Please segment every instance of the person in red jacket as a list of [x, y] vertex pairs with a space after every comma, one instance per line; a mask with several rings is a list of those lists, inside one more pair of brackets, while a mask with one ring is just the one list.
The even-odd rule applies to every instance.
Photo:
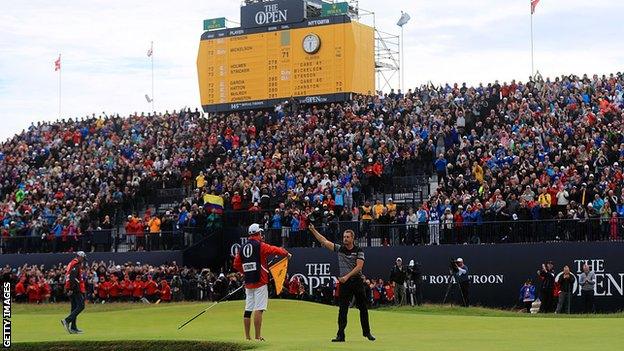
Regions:
[[135, 301], [139, 302], [143, 299], [144, 295], [144, 283], [139, 275], [137, 275], [134, 282], [133, 283], [133, 293], [132, 295]]
[[26, 281], [26, 277], [25, 276], [21, 276], [18, 282], [15, 287], [15, 301], [19, 303], [20, 302], [26, 302], [27, 300], [26, 288], [25, 285]]
[[246, 301], [243, 322], [244, 320], [245, 336], [247, 340], [251, 340], [250, 335], [251, 315], [255, 310], [254, 319], [255, 336], [256, 340], [264, 340], [261, 335], [261, 329], [263, 312], [267, 309], [268, 297], [268, 290], [267, 286], [269, 279], [268, 275], [267, 256], [271, 255], [286, 256], [290, 259], [292, 255], [282, 248], [270, 245], [263, 242], [262, 229], [256, 222], [248, 227], [249, 240], [239, 251], [235, 257], [233, 267], [239, 272], [244, 274], [246, 295]]
[[131, 301], [134, 288], [134, 283], [130, 280], [128, 275], [127, 274], [124, 276], [124, 280], [121, 283], [122, 295], [123, 301], [127, 302]]
[[166, 302], [170, 302], [172, 298], [171, 292], [171, 288], [165, 278], [160, 281], [160, 291], [159, 289], [160, 296], [160, 300]]
[[235, 191], [235, 192], [231, 200], [232, 208], [233, 210], [237, 211], [242, 209], [242, 199], [238, 191]]
[[102, 282], [98, 283], [97, 290], [98, 299], [102, 302], [100, 303], [105, 303], [109, 298], [109, 294], [110, 286], [111, 286], [110, 282], [105, 279], [107, 278], [102, 278]]
[[290, 279], [289, 288], [289, 290], [288, 291], [290, 295], [294, 297], [298, 295], [299, 291], [300, 284], [299, 277], [297, 276], [295, 276]]
[[77, 317], [85, 308], [84, 298], [86, 290], [84, 281], [82, 277], [81, 267], [86, 258], [86, 254], [82, 251], [78, 251], [75, 258], [68, 264], [65, 277], [65, 289], [71, 300], [71, 313], [65, 318], [60, 321], [69, 334], [82, 333], [82, 330], [78, 329], [77, 324]]
[[158, 298], [158, 285], [153, 279], [151, 275], [148, 275], [148, 279], [145, 283], [144, 286], [145, 292], [145, 296], [149, 302], [155, 302]]
[[109, 292], [109, 298], [111, 302], [115, 302], [120, 300], [119, 299], [121, 295], [121, 289], [122, 291], [120, 284], [119, 284], [117, 276], [113, 274], [111, 277]]
[[38, 279], [40, 280], [38, 285], [40, 290], [40, 298], [41, 302], [46, 303], [48, 303], [51, 295], [51, 288], [48, 282], [42, 277]]
[[386, 298], [389, 304], [393, 304], [394, 302], [394, 287], [387, 282], [386, 283], [384, 286], [385, 291], [386, 295]]
[[35, 277], [30, 277], [28, 286], [26, 289], [29, 303], [39, 303], [40, 301], [40, 293], [39, 286], [36, 282]]

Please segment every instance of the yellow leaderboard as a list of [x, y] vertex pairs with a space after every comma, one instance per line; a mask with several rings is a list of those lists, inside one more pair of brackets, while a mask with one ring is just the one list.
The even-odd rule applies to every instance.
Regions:
[[278, 102], [294, 98], [305, 103], [321, 103], [348, 99], [351, 94], [368, 94], [374, 92], [374, 34], [372, 28], [350, 20], [347, 16], [336, 16], [327, 18], [305, 21], [299, 24], [247, 29], [230, 29], [204, 33], [200, 44], [197, 63], [201, 102], [205, 111], [209, 112], [268, 107]]

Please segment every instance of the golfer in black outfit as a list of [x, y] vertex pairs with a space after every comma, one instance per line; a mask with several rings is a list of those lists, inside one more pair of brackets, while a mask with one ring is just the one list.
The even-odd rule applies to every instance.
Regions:
[[316, 230], [313, 225], [309, 225], [309, 229], [322, 246], [330, 250], [338, 253], [340, 276], [338, 279], [340, 283], [339, 298], [340, 304], [338, 320], [338, 332], [336, 338], [332, 342], [345, 342], [345, 329], [347, 325], [347, 315], [351, 299], [355, 296], [357, 306], [360, 311], [360, 319], [363, 336], [374, 342], [375, 338], [371, 333], [370, 330], [367, 306], [367, 302], [362, 272], [364, 261], [364, 253], [360, 247], [354, 245], [354, 239], [355, 235], [352, 230], [346, 230], [343, 235], [343, 245], [335, 244], [329, 241]]

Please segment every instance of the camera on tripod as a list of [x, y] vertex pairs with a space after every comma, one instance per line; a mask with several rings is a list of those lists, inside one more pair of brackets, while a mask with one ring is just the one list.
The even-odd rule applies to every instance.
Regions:
[[457, 273], [459, 270], [459, 266], [458, 268], [456, 259], [452, 258], [450, 259], [449, 268], [449, 272], [452, 274]]
[[[443, 304], [445, 304], [453, 286], [456, 286], [459, 292], [459, 296], [461, 296], [461, 302], [463, 306], [467, 306], [468, 304], [465, 296], [460, 285], [460, 280], [459, 276], [460, 266], [457, 264], [464, 261], [460, 258], [456, 259], [452, 258], [449, 261], [449, 273], [453, 276], [449, 280], [445, 295], [443, 300]], [[466, 271], [461, 272], [466, 274]]]

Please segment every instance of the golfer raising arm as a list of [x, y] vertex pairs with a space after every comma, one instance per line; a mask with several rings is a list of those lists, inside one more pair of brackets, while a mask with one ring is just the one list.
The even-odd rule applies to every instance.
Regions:
[[338, 258], [340, 275], [339, 301], [338, 332], [336, 338], [332, 342], [345, 342], [345, 329], [347, 325], [347, 317], [349, 306], [354, 295], [355, 297], [357, 306], [360, 312], [360, 319], [363, 335], [371, 341], [376, 340], [370, 331], [366, 297], [362, 272], [364, 261], [364, 253], [360, 247], [354, 245], [355, 233], [351, 230], [344, 231], [343, 236], [343, 244], [335, 244], [329, 241], [316, 230], [314, 226], [310, 224], [309, 229], [322, 246], [338, 254]]
[[278, 247], [272, 246], [263, 242], [262, 229], [258, 224], [254, 223], [248, 228], [249, 240], [240, 250], [236, 256], [233, 265], [234, 269], [244, 274], [246, 297], [244, 320], [245, 335], [247, 340], [251, 340], [250, 336], [251, 314], [255, 311], [254, 317], [255, 339], [263, 341], [261, 334], [261, 329], [263, 312], [267, 309], [268, 297], [268, 291], [267, 286], [269, 279], [268, 275], [267, 258], [268, 255], [274, 255], [292, 257], [285, 249]]

